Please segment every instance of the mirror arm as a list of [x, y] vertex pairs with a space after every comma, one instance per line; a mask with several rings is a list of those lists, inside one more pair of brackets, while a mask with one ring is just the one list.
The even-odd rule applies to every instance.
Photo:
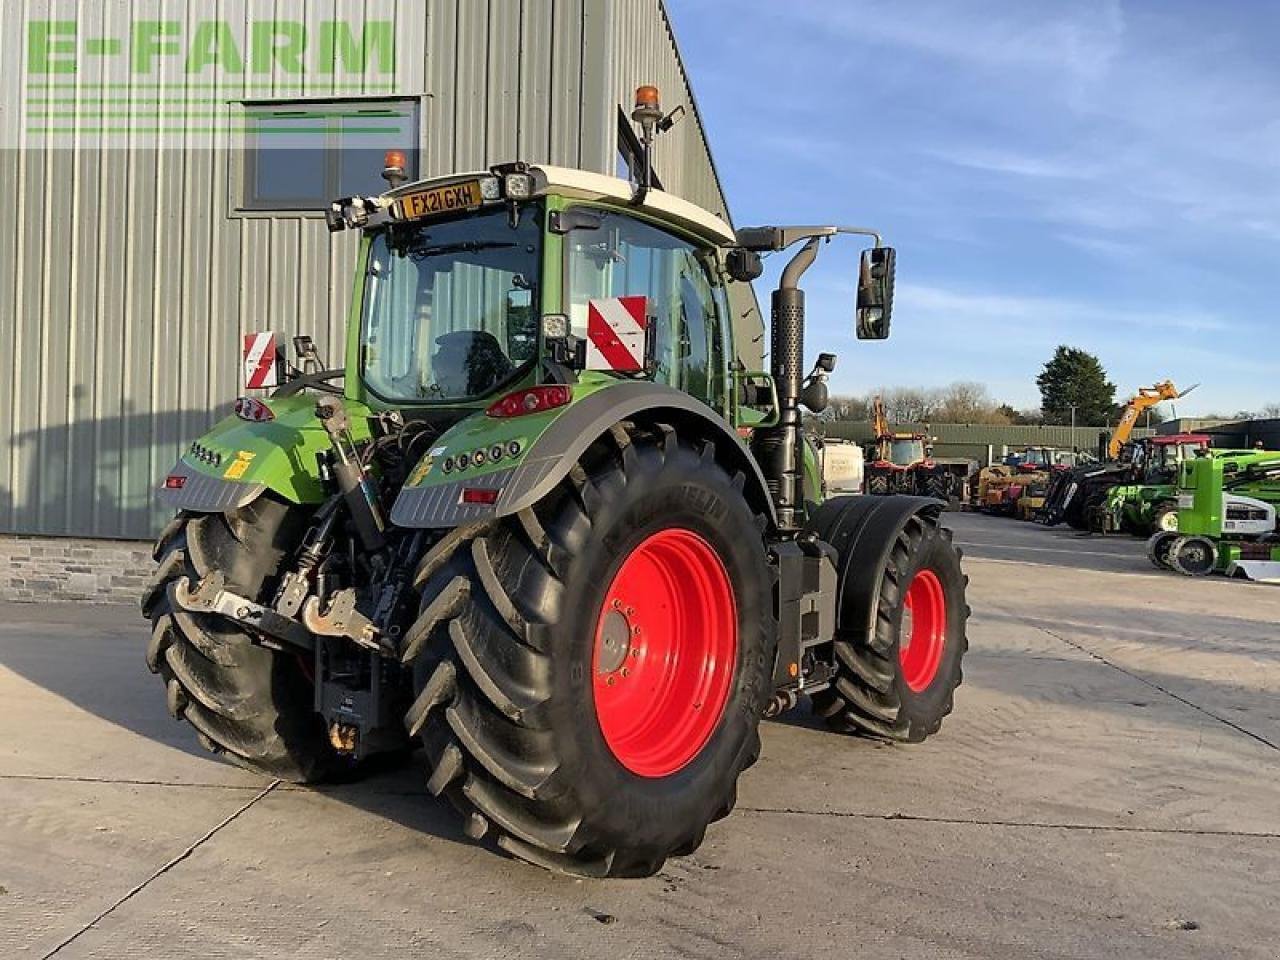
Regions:
[[855, 226], [838, 226], [834, 229], [837, 233], [844, 234], [863, 235], [873, 238], [875, 247], [879, 248], [884, 245], [881, 234], [875, 230], [870, 228]]

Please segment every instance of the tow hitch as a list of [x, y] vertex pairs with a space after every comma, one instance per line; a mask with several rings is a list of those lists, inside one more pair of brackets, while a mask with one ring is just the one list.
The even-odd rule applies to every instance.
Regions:
[[315, 645], [313, 636], [302, 623], [280, 614], [274, 610], [225, 589], [225, 577], [223, 572], [215, 570], [193, 585], [187, 576], [180, 577], [170, 585], [171, 599], [174, 605], [189, 612], [220, 615], [285, 644], [310, 652]]

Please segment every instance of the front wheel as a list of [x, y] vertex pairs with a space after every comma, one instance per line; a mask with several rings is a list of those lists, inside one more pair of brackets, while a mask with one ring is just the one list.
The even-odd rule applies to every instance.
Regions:
[[1153, 530], [1159, 532], [1176, 532], [1178, 528], [1178, 507], [1176, 502], [1164, 502], [1157, 507], [1153, 514], [1152, 521]]
[[776, 638], [764, 518], [748, 506], [737, 478], [716, 461], [714, 447], [695, 448], [667, 429], [612, 433], [618, 446], [598, 444], [560, 486], [532, 509], [458, 537], [453, 555], [428, 554], [420, 571], [421, 614], [405, 641], [413, 653], [419, 696], [406, 721], [423, 738], [431, 768], [428, 790], [452, 800], [472, 837], [490, 836], [507, 852], [549, 869], [583, 876], [648, 876], [670, 856], [695, 850], [710, 822], [728, 813], [735, 802], [737, 777], [759, 754], [758, 724], [769, 690]]
[[[882, 571], [875, 599], [875, 626], [868, 634], [845, 622], [838, 624], [834, 647], [837, 675], [833, 686], [813, 696], [815, 710], [836, 730], [862, 733], [893, 740], [917, 742], [938, 731], [952, 709], [954, 693], [962, 680], [962, 659], [967, 647], [966, 579], [961, 570], [959, 550], [952, 544], [950, 531], [939, 525], [936, 508], [910, 515], [898, 531]], [[824, 533], [822, 515], [814, 519], [820, 536]]]
[[1205, 576], [1213, 571], [1217, 558], [1217, 548], [1212, 540], [1203, 536], [1179, 536], [1169, 545], [1168, 560], [1173, 569], [1186, 576]]

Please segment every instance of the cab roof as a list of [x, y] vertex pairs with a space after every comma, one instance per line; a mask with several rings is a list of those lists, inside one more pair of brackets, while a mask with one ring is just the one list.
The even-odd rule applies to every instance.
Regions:
[[[531, 163], [525, 170], [534, 178], [533, 197], [556, 195], [573, 199], [603, 202], [623, 208], [640, 210], [677, 226], [707, 241], [721, 246], [734, 245], [736, 241], [735, 233], [726, 222], [695, 204], [662, 190], [649, 189], [642, 204], [634, 204], [635, 187], [626, 180], [576, 169]], [[493, 170], [481, 170], [419, 180], [399, 186], [383, 195], [387, 201], [420, 190], [496, 175]]]

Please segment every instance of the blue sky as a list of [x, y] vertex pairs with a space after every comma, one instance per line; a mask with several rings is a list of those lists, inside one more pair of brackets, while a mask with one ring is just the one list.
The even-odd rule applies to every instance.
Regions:
[[[995, 397], [1021, 407], [1039, 406], [1034, 378], [1056, 344], [1064, 342], [1099, 354], [1120, 394], [1166, 377], [1203, 386], [1176, 406], [1181, 416], [1251, 409], [1279, 401], [1277, 302], [1280, 298], [1280, 70], [1272, 47], [1280, 32], [1280, 4], [1177, 2], [859, 2], [855, 0], [668, 0], [671, 13], [736, 222], [865, 223], [878, 227], [899, 252], [894, 336], [885, 343], [857, 343], [851, 334], [856, 241], [830, 246], [808, 276], [808, 350], [835, 349], [842, 359], [832, 386], [839, 392], [863, 392], [881, 385], [934, 386], [960, 379], [985, 382]], [[757, 289], [766, 310], [769, 286], [762, 280]]]

